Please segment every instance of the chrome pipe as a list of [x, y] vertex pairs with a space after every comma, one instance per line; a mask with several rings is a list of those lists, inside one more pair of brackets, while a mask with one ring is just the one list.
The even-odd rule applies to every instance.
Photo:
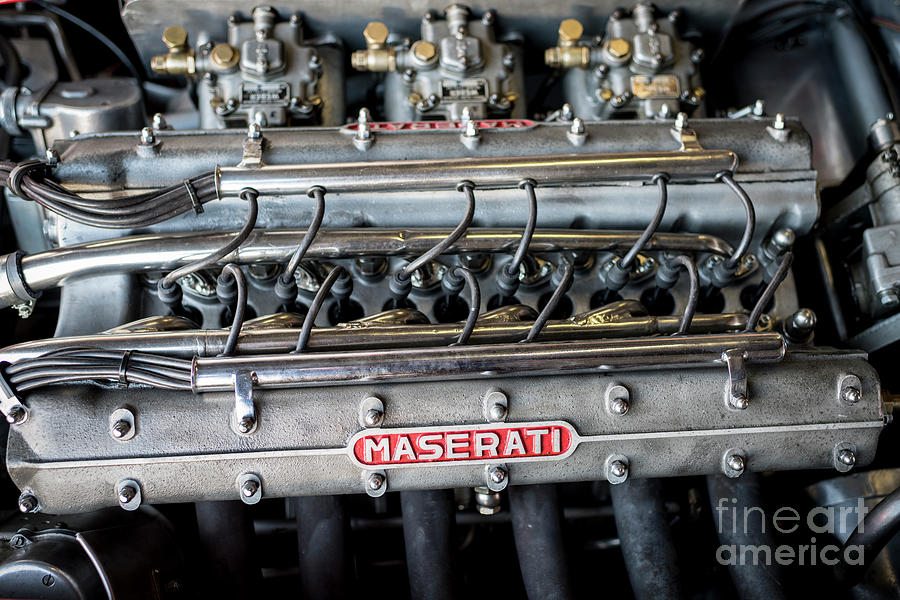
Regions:
[[[220, 248], [234, 236], [231, 232], [193, 232], [140, 235], [97, 241], [44, 251], [16, 259], [14, 270], [0, 268], [0, 309], [21, 302], [23, 291], [10, 283], [11, 278], [19, 278], [34, 292], [53, 288], [71, 279], [117, 273], [140, 273], [175, 269]], [[304, 257], [313, 260], [348, 258], [362, 256], [410, 256], [422, 253], [447, 236], [449, 229], [437, 228], [356, 228], [321, 230]], [[638, 232], [557, 229], [541, 229], [536, 232], [529, 247], [532, 252], [586, 251], [625, 251], [640, 237]], [[259, 263], [281, 263], [287, 260], [305, 234], [305, 230], [259, 230], [251, 233], [243, 245], [218, 263], [221, 267], [228, 263], [243, 265]], [[445, 253], [452, 254], [463, 252], [493, 253], [514, 252], [521, 237], [521, 230], [512, 228], [472, 228]], [[731, 246], [718, 237], [689, 233], [657, 233], [646, 246], [644, 250], [669, 250], [679, 252], [711, 253], [726, 256], [732, 252]], [[0, 256], [0, 266], [8, 262], [6, 256]]]
[[729, 334], [629, 338], [618, 340], [598, 340], [469, 346], [455, 346], [439, 348], [392, 349], [304, 354], [193, 358], [191, 381], [194, 392], [226, 391], [234, 389], [233, 377], [236, 372], [253, 372], [255, 388], [285, 388], [454, 379], [475, 379], [508, 376], [529, 376], [574, 373], [597, 373], [625, 370], [724, 366], [723, 353], [727, 350], [739, 350], [748, 362], [776, 362], [784, 358], [785, 346], [782, 336], [776, 333]]
[[237, 197], [244, 188], [253, 188], [263, 196], [304, 194], [313, 186], [323, 186], [330, 194], [389, 191], [453, 190], [460, 181], [470, 180], [480, 189], [512, 188], [524, 179], [532, 179], [540, 186], [589, 184], [601, 181], [648, 180], [654, 175], [665, 171], [674, 181], [711, 180], [714, 175], [723, 171], [733, 172], [737, 168], [738, 160], [736, 153], [729, 150], [690, 149], [678, 151], [612, 153], [599, 154], [460, 158], [441, 160], [400, 160], [344, 163], [313, 163], [263, 166], [259, 168], [216, 167], [215, 179], [220, 198]]
[[[193, 330], [121, 332], [54, 338], [24, 342], [0, 350], [0, 362], [14, 363], [64, 349], [87, 348], [107, 350], [131, 350], [185, 358], [215, 356], [223, 351], [228, 334], [227, 330]], [[387, 324], [369, 321], [359, 321], [336, 327], [313, 328], [307, 349], [310, 353], [331, 350], [370, 350], [387, 348], [426, 347], [448, 345], [457, 339], [463, 327], [462, 323], [436, 324]], [[582, 339], [622, 338], [676, 333], [681, 317], [628, 316], [604, 321], [561, 320], [548, 322], [537, 339], [541, 341], [560, 341]], [[298, 328], [277, 328], [242, 331], [235, 350], [236, 355], [281, 354], [294, 350], [299, 332]], [[488, 344], [515, 343], [524, 338], [532, 326], [531, 321], [511, 322], [491, 322], [479, 321], [470, 339], [470, 344]], [[742, 330], [746, 324], [746, 314], [698, 314], [691, 324], [690, 333], [702, 334]]]

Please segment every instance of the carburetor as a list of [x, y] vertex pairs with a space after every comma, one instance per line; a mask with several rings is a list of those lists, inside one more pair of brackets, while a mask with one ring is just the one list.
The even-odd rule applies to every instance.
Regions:
[[498, 41], [495, 30], [496, 13], [487, 10], [480, 20], [473, 19], [469, 7], [453, 5], [445, 9], [443, 21], [430, 11], [422, 19], [420, 41], [389, 43], [389, 29], [381, 22], [371, 22], [364, 30], [367, 49], [352, 53], [353, 68], [361, 71], [384, 72], [385, 113], [389, 120], [400, 121], [431, 120], [461, 120], [465, 106], [471, 118], [525, 116], [523, 73], [521, 67], [521, 48], [515, 43]]
[[[332, 124], [327, 116], [322, 114], [324, 102], [320, 89], [327, 48], [318, 47], [304, 41], [302, 17], [296, 12], [284, 21], [271, 6], [256, 6], [251, 13], [251, 20], [247, 21], [235, 13], [228, 18], [227, 42], [203, 41], [196, 50], [189, 45], [187, 32], [178, 25], [168, 27], [161, 38], [170, 51], [153, 57], [151, 67], [155, 73], [198, 77], [197, 95], [200, 111], [200, 128], [211, 129], [244, 126], [251, 122], [264, 126], [286, 126], [297, 122]], [[339, 104], [327, 114], [343, 114], [343, 93], [328, 94], [328, 101]], [[340, 56], [328, 63], [338, 71], [334, 79], [341, 82], [341, 63]]]
[[558, 45], [545, 51], [545, 61], [548, 66], [566, 70], [564, 78], [565, 95], [577, 115], [589, 119], [607, 119], [633, 115], [639, 118], [670, 118], [682, 111], [690, 113], [702, 103], [705, 92], [700, 86], [697, 65], [703, 58], [703, 52], [679, 37], [677, 23], [680, 13], [673, 11], [664, 19], [657, 20], [653, 5], [641, 3], [636, 5], [629, 15], [620, 9], [612, 13], [607, 24], [605, 37], [583, 41], [583, 26], [577, 19], [566, 19], [560, 23]]

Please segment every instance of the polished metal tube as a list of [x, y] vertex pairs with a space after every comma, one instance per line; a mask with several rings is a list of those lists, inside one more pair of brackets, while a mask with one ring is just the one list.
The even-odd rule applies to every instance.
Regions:
[[664, 172], [674, 180], [710, 180], [718, 172], [736, 170], [738, 159], [732, 150], [696, 150], [594, 154], [461, 158], [441, 160], [401, 160], [343, 163], [316, 163], [263, 166], [259, 168], [216, 167], [216, 184], [221, 197], [238, 197], [242, 189], [251, 187], [264, 196], [306, 193], [312, 186], [322, 186], [331, 194], [364, 192], [446, 190], [454, 189], [460, 181], [470, 180], [480, 189], [514, 187], [524, 179], [533, 179], [539, 185], [572, 185], [596, 183], [600, 181], [649, 180], [653, 175]]
[[[0, 350], [0, 362], [14, 363], [64, 349], [89, 348], [108, 350], [130, 350], [188, 358], [195, 356], [216, 356], [222, 352], [228, 335], [227, 329], [124, 333], [109, 333], [45, 339], [20, 343]], [[328, 350], [367, 350], [387, 348], [447, 346], [456, 340], [463, 327], [462, 323], [411, 325], [356, 322], [348, 326], [314, 328], [307, 349], [310, 353]], [[681, 317], [627, 316], [603, 322], [583, 323], [570, 320], [549, 321], [537, 339], [541, 341], [559, 341], [581, 339], [621, 338], [676, 333]], [[286, 353], [295, 348], [299, 329], [274, 328], [258, 330], [244, 330], [241, 334], [235, 351], [237, 355]], [[515, 322], [478, 322], [470, 340], [471, 344], [514, 343], [524, 338], [532, 326], [530, 321]], [[746, 314], [698, 314], [691, 323], [690, 333], [717, 333], [742, 330], [746, 324]]]
[[629, 338], [618, 340], [598, 340], [442, 347], [434, 348], [397, 349], [301, 354], [195, 358], [192, 365], [192, 387], [197, 392], [234, 390], [233, 375], [237, 372], [252, 372], [256, 388], [280, 388], [452, 379], [476, 379], [514, 375], [527, 376], [572, 373], [598, 373], [623, 370], [704, 367], [724, 364], [723, 353], [727, 350], [740, 350], [748, 362], [772, 362], [781, 360], [785, 354], [784, 339], [777, 333], [726, 334]]
[[[233, 237], [232, 232], [154, 234], [103, 240], [48, 250], [21, 258], [21, 278], [34, 291], [49, 289], [71, 279], [116, 273], [154, 272], [175, 269], [220, 248]], [[306, 259], [333, 259], [363, 256], [409, 256], [421, 254], [446, 236], [450, 229], [434, 228], [357, 228], [321, 230], [306, 254]], [[529, 247], [532, 252], [583, 251], [625, 251], [639, 237], [638, 232], [557, 229], [541, 229], [536, 232]], [[240, 248], [222, 259], [219, 264], [280, 263], [286, 261], [302, 238], [306, 230], [253, 231]], [[446, 253], [475, 252], [483, 253], [514, 252], [521, 237], [521, 230], [512, 228], [472, 228]], [[707, 253], [728, 256], [732, 251], [730, 245], [715, 236], [687, 233], [657, 233], [644, 249]], [[0, 309], [21, 301], [10, 286], [0, 286]], [[4, 271], [0, 276], [0, 284], [9, 276]]]

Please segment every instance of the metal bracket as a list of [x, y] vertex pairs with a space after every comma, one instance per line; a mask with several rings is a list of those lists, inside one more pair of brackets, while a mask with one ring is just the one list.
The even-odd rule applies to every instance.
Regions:
[[253, 398], [253, 388], [257, 376], [251, 371], [240, 371], [232, 374], [232, 379], [234, 386], [234, 405], [232, 413], [231, 425], [233, 430], [240, 435], [251, 435], [257, 428], [258, 423]]
[[244, 137], [242, 144], [242, 157], [240, 162], [236, 167], [245, 168], [259, 168], [263, 166], [262, 157], [265, 139], [260, 132], [257, 137]]
[[736, 349], [724, 351], [722, 356], [728, 368], [729, 374], [729, 380], [727, 394], [727, 402], [729, 407], [740, 410], [746, 409], [749, 403], [748, 382], [746, 367], [746, 360], [745, 351]]
[[25, 422], [28, 416], [28, 410], [21, 402], [15, 393], [11, 385], [7, 380], [1, 369], [9, 363], [0, 363], [0, 410], [10, 424], [19, 425]]
[[672, 128], [671, 132], [676, 141], [680, 144], [679, 151], [687, 151], [704, 150], [698, 140], [698, 136], [694, 130], [690, 128], [686, 128], [680, 129]]

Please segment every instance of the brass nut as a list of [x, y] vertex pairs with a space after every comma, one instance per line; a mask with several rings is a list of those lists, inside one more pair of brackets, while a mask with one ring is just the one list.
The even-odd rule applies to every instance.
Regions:
[[363, 31], [363, 35], [365, 39], [368, 48], [378, 48], [382, 46], [386, 43], [389, 33], [387, 26], [383, 23], [375, 21], [377, 22], [370, 22]]
[[163, 33], [162, 40], [167, 47], [171, 50], [180, 48], [187, 45], [188, 34], [184, 28], [178, 25], [174, 25], [166, 28]]
[[225, 69], [233, 67], [239, 62], [239, 56], [238, 51], [233, 47], [225, 42], [221, 44], [217, 44], [210, 52], [210, 60], [217, 67]]
[[413, 92], [408, 95], [407, 100], [409, 104], [414, 106], [418, 104], [418, 103], [422, 101], [422, 97], [420, 94]]
[[627, 40], [620, 38], [615, 38], [608, 41], [607, 46], [607, 50], [610, 56], [615, 59], [623, 59], [627, 57], [631, 50], [629, 42]]
[[583, 25], [576, 19], [565, 19], [560, 23], [558, 31], [559, 46], [573, 45], [578, 42], [581, 38], [583, 34]]
[[422, 62], [428, 62], [435, 58], [437, 54], [437, 50], [433, 43], [423, 40], [419, 40], [414, 43], [411, 49], [413, 54], [416, 59]]

